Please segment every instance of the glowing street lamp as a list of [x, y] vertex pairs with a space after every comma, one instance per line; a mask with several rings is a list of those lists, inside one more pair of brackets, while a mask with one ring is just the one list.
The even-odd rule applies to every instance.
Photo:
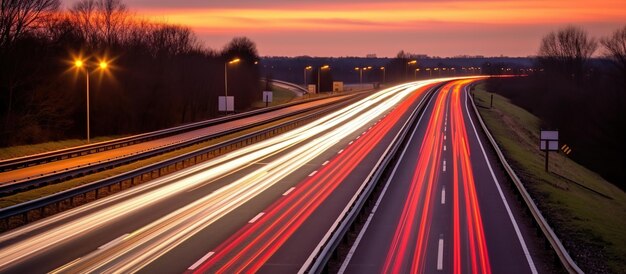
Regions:
[[410, 66], [417, 63], [417, 60], [410, 60], [412, 61], [408, 61], [405, 66], [405, 81], [406, 79], [407, 77], [408, 79], [408, 70], [409, 66]]
[[432, 72], [431, 68], [426, 68], [425, 70], [429, 72], [429, 78], [432, 78]]
[[386, 71], [384, 66], [380, 67], [380, 71], [381, 69], [383, 73], [383, 83], [384, 85], [386, 81], [385, 77], [386, 79]]
[[306, 89], [307, 83], [307, 72], [308, 70], [312, 70], [312, 66], [306, 66], [304, 69], [304, 85]]
[[227, 73], [228, 69], [228, 65], [233, 64], [239, 63], [240, 61], [240, 59], [239, 58], [235, 58], [235, 59], [225, 62], [224, 70], [225, 80], [225, 96], [228, 96], [228, 75]]
[[368, 70], [372, 68], [370, 65], [369, 67], [365, 67], [359, 68], [361, 67], [355, 67], [355, 70], [358, 71], [359, 71], [360, 81], [360, 85], [362, 89], [363, 84], [362, 80], [363, 72], [364, 71]]
[[416, 81], [417, 77], [417, 73], [421, 70], [418, 68], [416, 68], [414, 74], [414, 78]]
[[317, 90], [319, 90], [316, 92], [320, 93], [321, 91], [320, 83], [321, 77], [320, 77], [322, 69], [323, 70], [330, 69], [330, 67], [329, 65], [325, 65], [318, 68]]
[[[85, 72], [86, 82], [86, 113], [87, 117], [86, 122], [86, 127], [87, 125], [86, 131], [87, 143], [90, 143], [90, 85], [90, 75], [92, 71], [90, 72], [88, 67], [86, 65], [86, 61], [77, 58], [74, 62], [74, 67], [80, 70]], [[106, 70], [108, 67], [108, 61], [104, 60], [100, 60], [96, 68], [94, 69]]]

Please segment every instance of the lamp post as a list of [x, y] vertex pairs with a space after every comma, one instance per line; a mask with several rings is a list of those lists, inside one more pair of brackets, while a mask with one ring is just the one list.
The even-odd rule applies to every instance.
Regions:
[[304, 87], [307, 88], [307, 71], [312, 69], [312, 66], [306, 66], [304, 69]]
[[413, 64], [416, 64], [417, 62], [417, 60], [411, 60], [410, 62], [409, 60], [405, 66], [405, 81], [408, 77], [407, 78], [408, 73], [408, 67]]
[[321, 91], [320, 83], [321, 79], [320, 74], [321, 76], [321, 71], [327, 69], [331, 68], [330, 67], [329, 65], [325, 65], [318, 68], [318, 77], [317, 81], [318, 79], [317, 85], [318, 93], [322, 92]]
[[362, 89], [363, 86], [363, 80], [362, 82], [363, 76], [363, 71], [370, 69], [372, 68], [370, 67], [355, 67], [355, 70], [358, 71], [359, 71], [359, 77], [360, 81], [359, 82]]
[[417, 73], [421, 70], [418, 68], [416, 68], [414, 74], [414, 79], [417, 80]]
[[383, 84], [385, 84], [386, 80], [386, 71], [384, 66], [380, 67], [380, 71], [381, 69], [383, 73]]
[[[225, 62], [224, 70], [225, 80], [225, 95], [227, 98], [228, 94], [228, 72], [227, 74], [229, 64], [235, 64], [240, 62], [240, 60], [239, 58], [235, 58], [235, 59]], [[225, 99], [226, 101], [226, 98]]]
[[432, 72], [431, 68], [426, 68], [425, 70], [429, 72], [429, 78], [432, 78]]
[[[84, 60], [78, 59], [74, 61], [74, 67], [85, 72], [86, 84], [86, 131], [87, 143], [90, 143], [90, 84], [89, 79], [90, 81], [90, 72], [86, 65]], [[96, 69], [106, 70], [108, 67], [108, 62], [105, 60], [100, 60]]]

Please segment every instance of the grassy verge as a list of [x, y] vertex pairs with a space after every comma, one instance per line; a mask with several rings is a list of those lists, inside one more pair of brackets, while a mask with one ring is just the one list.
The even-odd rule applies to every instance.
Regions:
[[489, 108], [491, 93], [486, 92], [483, 84], [476, 86], [475, 95], [476, 103], [479, 107], [479, 112], [510, 163], [520, 177], [536, 203], [574, 259], [585, 272], [601, 273], [605, 272], [626, 273], [626, 199], [626, 193], [598, 175], [573, 161], [561, 153], [550, 153], [550, 173], [545, 172], [544, 167], [545, 154], [538, 149], [539, 131], [541, 120], [525, 110], [511, 103], [507, 98], [494, 94], [493, 108]]
[[287, 121], [307, 115], [309, 113], [303, 113], [252, 128], [231, 134], [199, 144], [187, 147], [179, 150], [173, 151], [151, 158], [142, 160], [126, 165], [78, 178], [51, 185], [46, 186], [18, 193], [10, 196], [0, 197], [0, 208], [3, 208], [43, 197], [66, 190], [99, 180], [113, 176], [152, 164], [202, 148], [207, 147], [225, 141], [269, 127], [274, 126]]
[[[0, 148], [0, 160], [13, 158], [30, 155], [63, 149], [71, 147], [79, 146], [87, 144], [86, 140], [82, 139], [69, 139], [71, 140], [56, 141], [30, 145], [24, 145], [9, 147]], [[116, 136], [107, 136], [92, 138], [90, 142], [94, 143], [106, 141], [127, 136], [128, 135], [120, 135]]]
[[[288, 89], [284, 88], [274, 85], [272, 85], [273, 96], [272, 101], [273, 102], [270, 102], [268, 106], [274, 106], [284, 104], [289, 102], [293, 100], [298, 96]], [[253, 102], [253, 108], [260, 108], [265, 107], [265, 103], [263, 101]]]

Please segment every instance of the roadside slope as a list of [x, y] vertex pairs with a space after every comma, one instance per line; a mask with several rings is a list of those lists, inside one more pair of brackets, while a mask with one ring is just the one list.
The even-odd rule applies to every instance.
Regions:
[[507, 98], [494, 94], [493, 108], [489, 108], [491, 93], [484, 91], [484, 83], [475, 87], [475, 98], [480, 113], [510, 163], [522, 180], [540, 209], [574, 259], [585, 272], [594, 273], [626, 273], [626, 264], [623, 260], [626, 255], [626, 193], [591, 171], [571, 160], [561, 153], [550, 153], [550, 173], [544, 172], [544, 160], [545, 154], [538, 149], [539, 132], [541, 120], [527, 111], [511, 103]]

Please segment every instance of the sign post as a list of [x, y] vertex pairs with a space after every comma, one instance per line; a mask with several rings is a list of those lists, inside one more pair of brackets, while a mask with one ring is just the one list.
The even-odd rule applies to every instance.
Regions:
[[548, 172], [549, 155], [549, 151], [557, 151], [559, 150], [558, 143], [558, 131], [553, 131], [541, 130], [540, 133], [540, 150], [545, 151], [545, 171]]
[[218, 111], [223, 112], [234, 112], [234, 96], [218, 96]]
[[265, 106], [268, 107], [268, 104], [273, 101], [273, 92], [271, 91], [263, 91], [263, 102], [265, 102]]

